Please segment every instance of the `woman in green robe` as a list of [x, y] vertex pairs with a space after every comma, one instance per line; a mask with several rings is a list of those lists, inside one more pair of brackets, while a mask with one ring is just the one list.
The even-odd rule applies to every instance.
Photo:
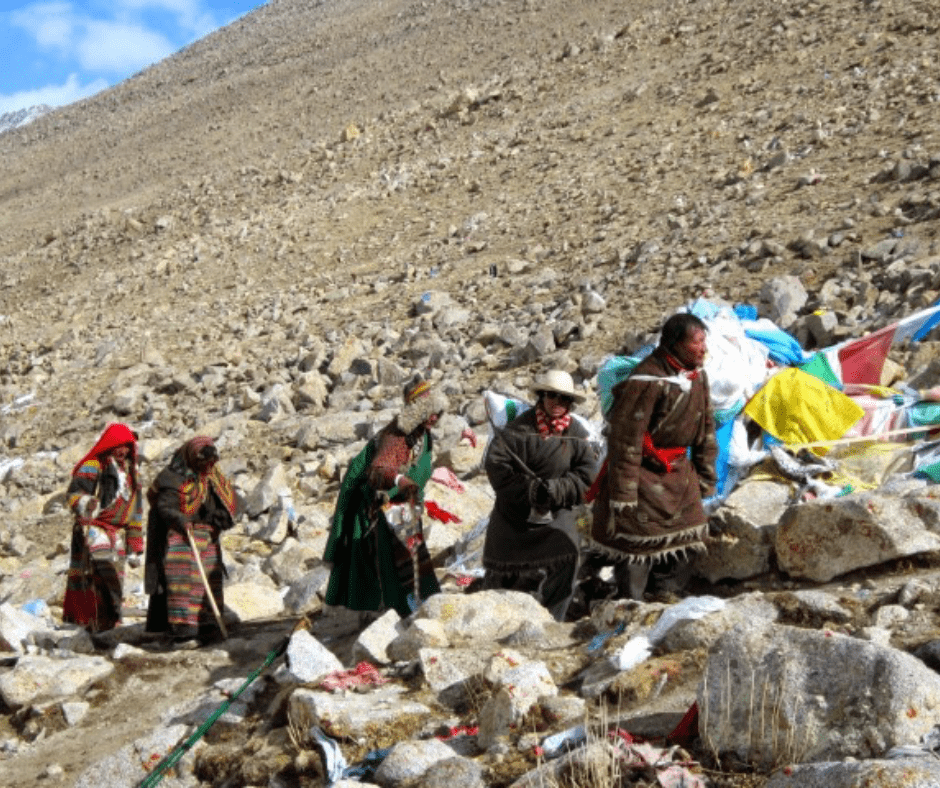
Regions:
[[432, 473], [432, 438], [430, 430], [447, 406], [446, 397], [419, 377], [404, 388], [405, 406], [400, 414], [377, 434], [352, 461], [342, 481], [324, 559], [332, 568], [324, 601], [359, 611], [381, 611], [392, 607], [403, 617], [409, 615], [425, 598], [441, 591], [424, 540], [421, 522], [424, 488]]

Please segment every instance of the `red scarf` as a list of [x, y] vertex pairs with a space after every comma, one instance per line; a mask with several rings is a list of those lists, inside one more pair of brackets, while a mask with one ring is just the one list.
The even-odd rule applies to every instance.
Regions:
[[564, 415], [556, 418], [552, 418], [542, 409], [541, 405], [536, 405], [536, 418], [538, 430], [543, 439], [547, 439], [553, 434], [561, 434], [567, 429], [570, 424], [571, 418], [570, 412], [566, 411]]
[[689, 380], [694, 380], [699, 376], [700, 370], [696, 369], [690, 369], [683, 364], [671, 354], [665, 350], [664, 355], [667, 362], [673, 369], [684, 374]]

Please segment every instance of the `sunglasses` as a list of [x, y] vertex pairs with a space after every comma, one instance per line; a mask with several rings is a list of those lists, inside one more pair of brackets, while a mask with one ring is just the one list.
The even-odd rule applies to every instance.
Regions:
[[538, 394], [545, 399], [553, 399], [565, 405], [570, 405], [574, 402], [574, 398], [571, 396], [549, 391], [543, 391]]

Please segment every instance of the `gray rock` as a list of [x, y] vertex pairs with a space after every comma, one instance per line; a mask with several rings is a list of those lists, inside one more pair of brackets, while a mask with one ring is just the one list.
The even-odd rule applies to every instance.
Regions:
[[425, 718], [431, 715], [431, 710], [422, 704], [406, 699], [403, 695], [405, 688], [388, 684], [372, 688], [368, 692], [335, 694], [304, 689], [297, 689], [290, 695], [289, 708], [293, 719], [304, 719], [304, 713], [317, 722], [329, 736], [357, 738], [375, 726], [394, 727], [397, 722], [409, 718]]
[[763, 767], [773, 764], [881, 756], [892, 746], [917, 741], [931, 729], [940, 701], [940, 677], [910, 654], [835, 633], [764, 624], [756, 626], [741, 625], [720, 638], [712, 647], [698, 696], [701, 738], [714, 753], [731, 754], [745, 762]]
[[422, 788], [486, 788], [483, 768], [479, 763], [466, 757], [457, 756], [438, 761], [430, 765], [421, 778]]
[[[80, 774], [74, 784], [74, 788], [101, 788], [105, 786], [130, 786], [135, 785], [147, 778], [154, 766], [150, 756], [154, 753], [169, 753], [190, 733], [189, 726], [184, 724], [169, 724], [158, 728], [134, 742], [120, 748], [117, 752], [91, 765]], [[193, 756], [191, 751], [190, 755], [183, 759], [176, 768], [184, 774], [187, 767], [191, 770]]]
[[867, 785], [897, 788], [934, 788], [940, 784], [940, 761], [933, 757], [887, 760], [843, 761], [793, 765], [777, 770], [765, 784], [765, 788], [856, 788]]
[[284, 598], [284, 605], [287, 612], [296, 615], [317, 610], [320, 606], [319, 591], [324, 590], [331, 570], [322, 565], [308, 571], [297, 580], [290, 584], [290, 588]]
[[418, 656], [425, 681], [441, 703], [447, 706], [456, 706], [477, 691], [476, 680], [485, 670], [490, 657], [491, 650], [452, 648], [420, 648]]
[[291, 635], [286, 654], [286, 662], [290, 678], [297, 683], [310, 683], [330, 673], [341, 671], [344, 667], [338, 658], [307, 631], [301, 629]]
[[467, 640], [480, 641], [488, 640], [495, 641], [512, 633], [517, 629], [520, 621], [529, 620], [535, 623], [547, 623], [555, 621], [545, 608], [538, 603], [531, 595], [514, 591], [482, 591], [469, 595], [441, 593], [430, 597], [415, 614], [415, 618], [427, 618], [436, 619], [441, 623], [450, 642], [455, 643]]
[[263, 422], [268, 423], [278, 420], [296, 412], [292, 401], [290, 388], [284, 384], [278, 383], [261, 394], [260, 408], [255, 415], [255, 418]]
[[443, 628], [439, 621], [432, 619], [416, 619], [400, 634], [388, 644], [386, 651], [388, 658], [394, 661], [412, 661], [418, 659], [422, 648], [436, 648], [443, 649], [450, 645]]
[[435, 738], [430, 739], [402, 741], [394, 745], [389, 753], [376, 770], [374, 779], [380, 786], [394, 786], [405, 781], [420, 780], [433, 765], [455, 759], [455, 753], [447, 744]]
[[709, 613], [701, 618], [680, 620], [670, 628], [660, 643], [669, 653], [699, 648], [709, 648], [727, 631], [740, 624], [756, 625], [760, 622], [770, 623], [778, 619], [780, 611], [760, 592], [754, 592], [736, 596], [726, 601], [720, 610]]
[[767, 304], [768, 317], [782, 328], [786, 329], [794, 322], [800, 309], [806, 304], [808, 297], [805, 289], [799, 279], [794, 276], [781, 276], [768, 280], [761, 288], [760, 295], [761, 301]]
[[770, 559], [774, 552], [774, 538], [779, 520], [787, 509], [790, 492], [786, 486], [773, 482], [747, 480], [731, 492], [724, 505], [714, 515], [711, 520], [717, 535], [709, 543], [708, 552], [694, 558], [692, 564], [694, 573], [713, 582], [725, 579], [744, 579], [762, 574], [770, 570]]
[[357, 639], [353, 646], [353, 659], [357, 662], [365, 660], [373, 664], [380, 665], [388, 664], [391, 660], [387, 652], [388, 646], [401, 634], [401, 618], [395, 610], [389, 610], [384, 613], [364, 630]]
[[267, 470], [261, 481], [257, 483], [247, 497], [246, 504], [246, 512], [249, 518], [255, 518], [272, 507], [278, 500], [280, 491], [289, 490], [289, 486], [285, 469], [281, 463], [274, 463]]
[[36, 636], [45, 633], [52, 628], [51, 622], [42, 617], [33, 615], [20, 609], [9, 603], [0, 604], [0, 646], [3, 650], [23, 654], [28, 643], [33, 641]]
[[775, 535], [775, 549], [780, 567], [793, 576], [824, 582], [858, 568], [875, 565], [893, 559], [940, 549], [940, 537], [926, 529], [917, 497], [898, 499], [871, 492], [827, 500], [818, 500], [790, 507], [781, 519]]
[[543, 696], [551, 697], [557, 695], [558, 690], [546, 665], [540, 662], [526, 662], [502, 671], [496, 679], [494, 693], [480, 711], [478, 741], [481, 747], [487, 749], [501, 737], [507, 735], [521, 723], [524, 716]]
[[0, 675], [0, 696], [10, 708], [16, 709], [26, 705], [32, 705], [72, 698], [82, 693], [92, 685], [113, 673], [115, 668], [109, 660], [96, 656], [81, 656], [64, 659], [54, 659], [42, 656], [23, 656], [12, 670]]
[[66, 722], [71, 727], [77, 725], [87, 714], [91, 707], [89, 703], [82, 701], [68, 701], [61, 704], [61, 709]]
[[819, 628], [828, 623], [839, 625], [849, 623], [852, 619], [852, 613], [842, 605], [836, 597], [825, 591], [810, 589], [782, 592], [773, 596], [773, 601], [790, 622], [798, 622], [802, 625], [807, 625]]
[[259, 620], [277, 617], [283, 613], [284, 607], [281, 595], [271, 581], [262, 575], [261, 579], [268, 581], [264, 583], [247, 581], [236, 582], [224, 587], [224, 601], [226, 610], [231, 612], [239, 621]]

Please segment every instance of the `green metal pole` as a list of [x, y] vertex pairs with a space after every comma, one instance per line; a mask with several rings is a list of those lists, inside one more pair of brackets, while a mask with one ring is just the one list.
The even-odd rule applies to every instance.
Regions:
[[284, 641], [268, 654], [263, 664], [249, 675], [240, 688], [218, 707], [214, 713], [187, 739], [159, 762], [148, 776], [138, 784], [137, 788], [153, 788], [162, 780], [168, 770], [172, 768], [198, 741], [253, 681], [276, 659], [285, 652], [290, 640], [289, 635]]

